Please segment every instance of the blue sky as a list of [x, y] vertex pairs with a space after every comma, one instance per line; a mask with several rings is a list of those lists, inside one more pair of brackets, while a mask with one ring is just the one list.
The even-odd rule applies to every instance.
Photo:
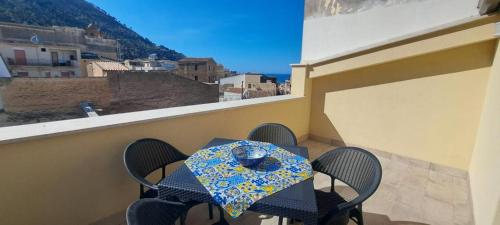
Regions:
[[89, 0], [140, 34], [156, 43], [161, 44], [193, 57], [212, 57], [218, 62], [233, 70], [241, 72], [285, 73], [290, 73], [290, 63], [299, 63], [301, 49], [304, 6], [304, 0], [166, 0], [162, 1], [158, 0]]

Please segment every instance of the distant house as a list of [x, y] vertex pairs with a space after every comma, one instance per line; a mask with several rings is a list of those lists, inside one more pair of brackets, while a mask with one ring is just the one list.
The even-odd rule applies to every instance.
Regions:
[[118, 62], [108, 61], [94, 61], [92, 62], [91, 62], [87, 65], [88, 77], [107, 77], [109, 72], [128, 71], [129, 71], [129, 68]]
[[217, 69], [218, 65], [213, 58], [185, 58], [178, 61], [178, 69], [176, 70], [176, 74], [190, 79], [208, 83], [214, 83], [218, 80], [218, 76]]
[[[276, 78], [266, 76], [262, 74], [252, 73], [248, 73], [240, 75], [225, 78], [221, 78], [219, 82], [219, 86], [221, 98], [222, 101], [229, 101], [239, 99], [257, 98], [258, 97], [275, 96], [277, 92]], [[239, 93], [239, 97], [235, 94]]]
[[177, 67], [177, 62], [169, 60], [145, 59], [147, 60], [137, 59], [135, 60], [125, 60], [124, 65], [128, 68], [133, 71], [142, 71], [146, 72], [153, 71], [172, 71], [176, 69]]
[[82, 76], [81, 52], [89, 52], [108, 59], [117, 60], [117, 41], [103, 38], [103, 36], [95, 25], [91, 25], [88, 30], [70, 27], [46, 27], [7, 23], [0, 23], [0, 54], [8, 65], [13, 77], [78, 77]]

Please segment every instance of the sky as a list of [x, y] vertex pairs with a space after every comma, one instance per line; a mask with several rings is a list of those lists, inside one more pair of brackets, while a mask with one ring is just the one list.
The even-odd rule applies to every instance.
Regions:
[[241, 72], [280, 73], [291, 73], [290, 64], [300, 62], [304, 8], [304, 0], [162, 0], [87, 0], [98, 6], [141, 35], [159, 45], [163, 45], [191, 57], [212, 57], [227, 68]]

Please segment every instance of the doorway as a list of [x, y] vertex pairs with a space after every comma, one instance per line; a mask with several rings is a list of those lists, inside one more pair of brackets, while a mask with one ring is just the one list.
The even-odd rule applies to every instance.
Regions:
[[59, 62], [58, 57], [58, 52], [51, 52], [51, 58], [53, 67], [54, 66], [58, 66]]
[[18, 65], [27, 65], [26, 54], [24, 50], [14, 50], [15, 60], [15, 64]]

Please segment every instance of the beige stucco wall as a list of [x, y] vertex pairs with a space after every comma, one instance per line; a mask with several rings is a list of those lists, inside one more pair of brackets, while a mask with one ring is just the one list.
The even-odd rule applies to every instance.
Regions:
[[476, 132], [482, 107], [486, 84], [495, 48], [495, 41], [489, 41], [421, 56], [312, 79], [310, 130], [311, 137], [325, 141], [334, 140], [335, 144], [346, 144], [367, 147], [466, 170], [468, 169], [472, 150], [474, 147]]
[[495, 59], [490, 74], [480, 125], [470, 166], [470, 178], [476, 224], [493, 225], [500, 225], [500, 179], [499, 175], [500, 167], [500, 71], [500, 48], [497, 44]]
[[299, 138], [308, 134], [308, 108], [304, 106], [306, 98], [290, 100], [282, 101], [180, 117], [139, 124], [83, 132], [75, 134], [44, 138], [8, 144], [0, 144], [0, 176], [2, 180], [0, 187], [0, 224], [19, 225], [33, 224], [42, 225], [67, 224], [76, 225], [92, 224], [96, 225], [113, 224], [119, 219], [123, 219], [123, 210], [138, 197], [138, 186], [126, 173], [122, 160], [122, 153], [127, 144], [139, 138], [150, 137], [166, 140], [186, 153], [191, 154], [215, 137], [234, 138], [245, 138], [251, 129], [264, 122], [275, 122], [282, 123], [290, 127]]

